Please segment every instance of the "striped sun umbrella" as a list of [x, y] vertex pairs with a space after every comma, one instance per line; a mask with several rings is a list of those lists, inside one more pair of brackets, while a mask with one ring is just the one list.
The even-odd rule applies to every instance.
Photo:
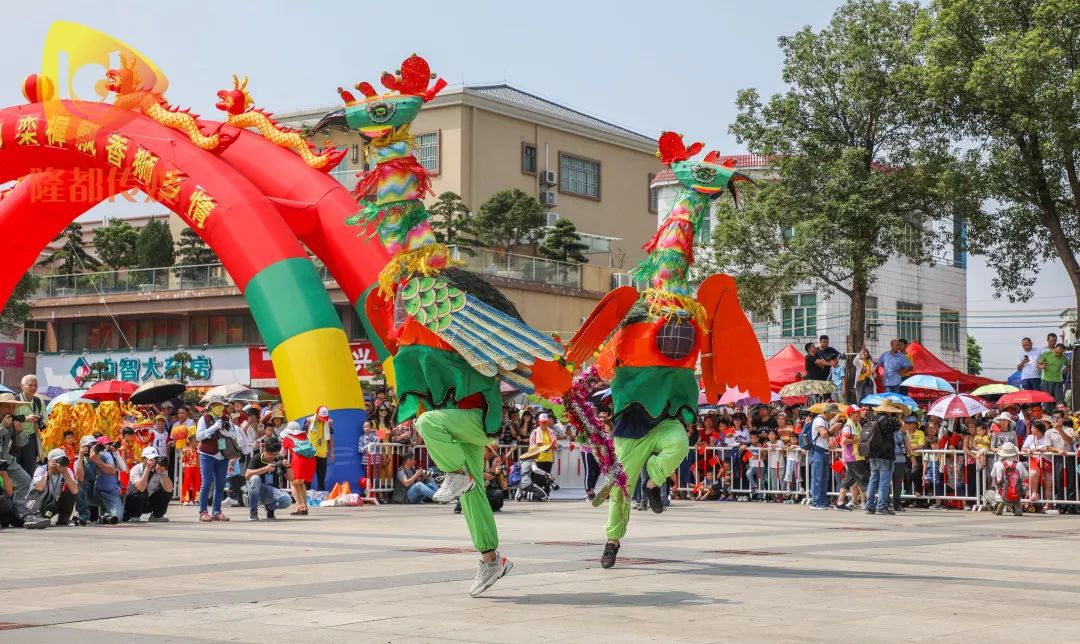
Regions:
[[963, 394], [954, 394], [940, 398], [932, 404], [927, 413], [932, 416], [936, 416], [944, 419], [965, 418], [988, 412], [988, 408], [979, 399]]

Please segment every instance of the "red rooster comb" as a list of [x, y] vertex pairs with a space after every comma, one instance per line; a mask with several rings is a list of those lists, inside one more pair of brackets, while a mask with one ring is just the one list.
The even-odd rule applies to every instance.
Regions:
[[660, 135], [658, 142], [658, 150], [656, 155], [664, 164], [669, 166], [675, 162], [688, 160], [702, 150], [705, 145], [701, 142], [696, 142], [687, 147], [683, 142], [683, 135], [674, 132], [666, 131]]
[[428, 88], [429, 82], [437, 77], [432, 73], [426, 60], [415, 54], [413, 54], [403, 62], [400, 69], [393, 75], [387, 72], [382, 73], [380, 81], [386, 88], [398, 92], [403, 95], [421, 96], [425, 102], [432, 100], [437, 93], [447, 86], [447, 82], [443, 79], [438, 79], [432, 87]]

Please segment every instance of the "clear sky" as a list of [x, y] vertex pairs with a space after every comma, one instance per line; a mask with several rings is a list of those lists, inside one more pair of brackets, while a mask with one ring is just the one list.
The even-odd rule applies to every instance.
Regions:
[[[52, 20], [72, 20], [106, 32], [140, 50], [166, 72], [170, 85], [167, 96], [174, 103], [213, 117], [216, 90], [231, 87], [231, 73], [250, 76], [249, 88], [259, 107], [278, 112], [339, 103], [335, 88], [366, 80], [375, 84], [382, 70], [392, 70], [411, 52], [421, 53], [449, 83], [507, 83], [651, 136], [672, 128], [725, 153], [742, 151], [728, 132], [737, 90], [753, 86], [764, 96], [782, 89], [777, 37], [803, 28], [826, 25], [839, 0], [719, 1], [671, 4], [630, 0], [520, 2], [482, 1], [382, 3], [364, 2], [65, 2], [41, 0], [4, 6], [4, 36], [0, 41], [0, 106], [21, 103], [20, 83], [24, 75], [39, 68], [46, 33]], [[1027, 319], [1031, 327], [1011, 328], [975, 319], [981, 311], [1012, 309], [990, 297], [988, 272], [976, 257], [969, 275], [970, 332], [983, 344], [986, 364], [997, 368], [990, 375], [1004, 377], [1021, 335], [1044, 336], [1055, 313]], [[1037, 289], [1039, 300], [1016, 310], [1065, 308], [1072, 298], [1062, 267], [1050, 266]], [[143, 209], [125, 205], [125, 213]]]

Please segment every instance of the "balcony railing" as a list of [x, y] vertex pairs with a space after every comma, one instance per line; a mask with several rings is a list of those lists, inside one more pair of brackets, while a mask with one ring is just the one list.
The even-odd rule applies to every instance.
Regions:
[[[59, 298], [103, 295], [147, 293], [201, 289], [234, 287], [235, 283], [220, 263], [213, 264], [140, 269], [128, 269], [104, 272], [40, 276], [40, 283], [34, 298]], [[333, 281], [322, 262], [312, 260], [324, 282]]]
[[[40, 276], [40, 284], [35, 299], [147, 293], [201, 289], [234, 287], [235, 283], [220, 263], [198, 265]], [[463, 262], [465, 269], [485, 275], [513, 280], [551, 284], [571, 288], [582, 288], [582, 270], [580, 265], [541, 258], [500, 252], [488, 249], [459, 247], [453, 246], [451, 250], [453, 257]], [[320, 260], [311, 258], [325, 284], [333, 282], [333, 278]]]
[[453, 258], [462, 262], [466, 270], [489, 276], [513, 280], [550, 284], [571, 288], [581, 288], [582, 280], [582, 270], [580, 265], [535, 257], [502, 252], [490, 249], [452, 246], [451, 250]]

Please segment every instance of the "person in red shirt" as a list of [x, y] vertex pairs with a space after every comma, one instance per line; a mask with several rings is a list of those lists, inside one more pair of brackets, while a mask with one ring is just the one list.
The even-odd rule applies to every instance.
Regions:
[[308, 433], [295, 421], [287, 424], [281, 435], [282, 447], [289, 455], [289, 461], [293, 474], [292, 488], [298, 508], [289, 514], [297, 516], [308, 516], [308, 507], [306, 497], [307, 488], [312, 486], [316, 470], [316, 461], [314, 448], [308, 440]]

